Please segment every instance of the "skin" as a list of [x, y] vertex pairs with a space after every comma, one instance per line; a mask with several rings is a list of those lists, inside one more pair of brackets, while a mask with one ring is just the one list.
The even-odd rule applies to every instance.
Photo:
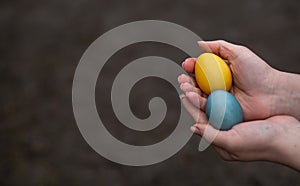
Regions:
[[[178, 80], [180, 87], [184, 94], [181, 97], [182, 103], [197, 123], [190, 128], [194, 133], [199, 135], [210, 141], [218, 154], [225, 160], [232, 161], [236, 160], [241, 161], [256, 161], [260, 160], [276, 162], [289, 166], [299, 171], [300, 165], [300, 98], [300, 75], [281, 72], [271, 67], [264, 61], [247, 48], [242, 46], [236, 45], [223, 41], [217, 41], [205, 42], [201, 41], [198, 45], [203, 52], [211, 52], [229, 61], [234, 83], [231, 92], [237, 99], [241, 105], [244, 113], [244, 122], [234, 126], [233, 128], [227, 131], [219, 131], [208, 125], [207, 118], [205, 114], [205, 107], [207, 96], [198, 87], [193, 77], [184, 74], [179, 76]], [[189, 73], [194, 73], [195, 58], [188, 58], [183, 62], [182, 66], [185, 71]], [[213, 134], [216, 134], [215, 139]]]

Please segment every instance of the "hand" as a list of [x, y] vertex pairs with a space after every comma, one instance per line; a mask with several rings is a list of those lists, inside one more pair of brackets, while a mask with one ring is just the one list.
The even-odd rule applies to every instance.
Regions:
[[[215, 41], [213, 42], [200, 42], [199, 45], [204, 52], [212, 52], [229, 61], [231, 70], [233, 75], [234, 84], [232, 88], [231, 93], [237, 98], [241, 105], [244, 113], [244, 119], [248, 121], [235, 126], [231, 129], [227, 131], [219, 131], [207, 124], [208, 122], [205, 112], [205, 107], [207, 96], [198, 88], [194, 78], [186, 75], [179, 76], [178, 81], [184, 93], [181, 97], [182, 103], [197, 123], [190, 129], [195, 133], [204, 137], [206, 140], [211, 142], [219, 155], [226, 160], [238, 160], [242, 161], [263, 160], [271, 161], [281, 163], [300, 170], [300, 139], [300, 122], [295, 118], [299, 115], [298, 106], [300, 96], [297, 94], [299, 86], [293, 82], [299, 81], [299, 76], [287, 74], [287, 75], [273, 69], [248, 49], [244, 47], [235, 45], [222, 41]], [[182, 65], [185, 70], [190, 73], [194, 73], [195, 59], [189, 57]], [[289, 90], [294, 90], [292, 100], [286, 102], [278, 108], [279, 103], [283, 102], [283, 98], [289, 97], [285, 90]], [[283, 110], [294, 111], [287, 114], [295, 113], [296, 117], [286, 115]], [[278, 85], [277, 81], [284, 85], [289, 85], [286, 87]]]
[[[194, 133], [204, 137], [208, 142], [213, 138], [209, 135], [218, 132], [212, 143], [215, 150], [222, 159], [229, 161], [255, 161], [260, 160], [276, 162], [289, 166], [300, 171], [300, 122], [291, 116], [275, 116], [265, 120], [261, 120], [246, 122], [234, 126], [231, 130], [225, 131], [218, 131], [211, 126], [206, 124], [196, 124], [191, 128], [194, 132]], [[214, 132], [204, 132], [206, 128]]]
[[[245, 47], [236, 45], [223, 41], [213, 41], [211, 42], [199, 42], [199, 46], [203, 52], [211, 52], [230, 62], [230, 68], [232, 72], [234, 83], [230, 92], [235, 96], [241, 105], [244, 113], [244, 120], [264, 119], [275, 115], [276, 111], [275, 110], [274, 100], [275, 96], [273, 96], [276, 78], [278, 71], [272, 68], [265, 62], [251, 51]], [[206, 102], [206, 97], [197, 86], [193, 77], [185, 75], [180, 75], [178, 80], [184, 93], [190, 100], [193, 103], [204, 111]], [[186, 72], [193, 73], [196, 59], [192, 58], [187, 58], [182, 66]]]
[[300, 122], [294, 117], [283, 115], [274, 116], [264, 120], [260, 120], [244, 122], [234, 126], [233, 128], [227, 131], [220, 131], [207, 124], [208, 120], [204, 112], [195, 107], [189, 100], [186, 95], [181, 96], [183, 105], [198, 123], [191, 127], [191, 129], [194, 133], [203, 137], [207, 141], [211, 143], [216, 151], [222, 159], [229, 161], [256, 161], [260, 160], [276, 162], [283, 164], [300, 171]]

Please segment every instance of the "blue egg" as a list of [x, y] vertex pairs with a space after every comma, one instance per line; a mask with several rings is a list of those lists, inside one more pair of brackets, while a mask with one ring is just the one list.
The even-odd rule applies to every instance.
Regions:
[[242, 122], [243, 120], [243, 112], [241, 107], [239, 103], [235, 97], [233, 95], [226, 91], [222, 90], [217, 90], [212, 92], [209, 96], [207, 100], [206, 107], [206, 114], [209, 119], [209, 122], [214, 128], [222, 130], [229, 130], [235, 125]]

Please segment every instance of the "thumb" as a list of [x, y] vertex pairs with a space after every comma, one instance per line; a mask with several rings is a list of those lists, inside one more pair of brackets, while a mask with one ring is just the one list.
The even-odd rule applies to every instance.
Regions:
[[215, 54], [226, 60], [228, 60], [231, 62], [235, 60], [239, 55], [243, 46], [236, 45], [222, 40], [219, 40], [215, 41], [198, 41], [199, 48], [204, 52], [214, 53]]
[[227, 131], [221, 131], [214, 128], [209, 124], [200, 124], [198, 123], [191, 127], [191, 128], [194, 132], [195, 133], [201, 136], [207, 141], [214, 144], [215, 145], [227, 149], [231, 141]]

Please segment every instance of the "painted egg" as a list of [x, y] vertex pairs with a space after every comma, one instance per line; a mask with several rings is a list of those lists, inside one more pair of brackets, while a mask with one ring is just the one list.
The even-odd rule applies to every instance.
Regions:
[[211, 53], [202, 53], [197, 59], [195, 66], [195, 77], [198, 85], [202, 91], [208, 95], [213, 91], [216, 90], [230, 90], [230, 89], [232, 85], [232, 77], [230, 69], [226, 62], [216, 55]]
[[222, 130], [229, 130], [235, 125], [242, 122], [243, 120], [243, 112], [241, 107], [239, 103], [235, 97], [231, 94], [228, 92], [221, 90], [217, 90], [212, 92], [209, 96], [207, 100], [206, 107], [206, 115], [209, 119], [209, 122], [214, 128]]

